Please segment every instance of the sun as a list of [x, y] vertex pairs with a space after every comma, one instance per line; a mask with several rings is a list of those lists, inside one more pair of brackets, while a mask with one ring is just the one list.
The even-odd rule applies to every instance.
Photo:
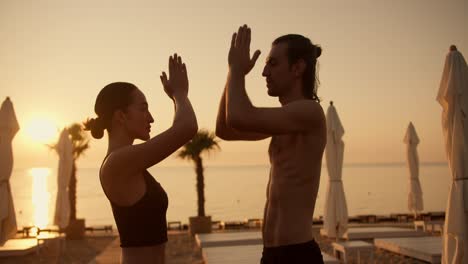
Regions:
[[29, 138], [36, 142], [41, 143], [50, 143], [57, 137], [59, 129], [57, 123], [51, 119], [46, 117], [35, 117], [30, 121], [26, 124], [24, 130]]

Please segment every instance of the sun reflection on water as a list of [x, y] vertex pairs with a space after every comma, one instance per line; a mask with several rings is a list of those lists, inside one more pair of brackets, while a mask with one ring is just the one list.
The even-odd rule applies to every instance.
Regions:
[[34, 213], [33, 217], [34, 225], [40, 228], [45, 228], [48, 224], [48, 217], [50, 194], [47, 189], [47, 179], [51, 172], [51, 168], [33, 168], [29, 170], [29, 174], [33, 177], [32, 192], [32, 202], [34, 209]]

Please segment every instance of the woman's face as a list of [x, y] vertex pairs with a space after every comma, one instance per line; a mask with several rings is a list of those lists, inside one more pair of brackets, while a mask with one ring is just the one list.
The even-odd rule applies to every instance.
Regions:
[[131, 94], [132, 98], [132, 102], [127, 108], [125, 112], [125, 123], [124, 127], [126, 128], [128, 134], [133, 138], [147, 141], [150, 137], [151, 125], [154, 121], [154, 120], [151, 114], [148, 109], [148, 104], [144, 95], [140, 90], [136, 89]]

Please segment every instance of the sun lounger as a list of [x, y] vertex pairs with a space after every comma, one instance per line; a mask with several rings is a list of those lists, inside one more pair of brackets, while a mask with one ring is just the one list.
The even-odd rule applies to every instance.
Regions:
[[[262, 255], [263, 247], [260, 243], [256, 245], [246, 245], [230, 246], [212, 247], [204, 248], [202, 252], [203, 254], [203, 258], [206, 264], [258, 264]], [[324, 263], [329, 264], [339, 264], [339, 261], [335, 258], [329, 255], [322, 252]]]
[[107, 233], [108, 232], [112, 233], [113, 231], [112, 225], [104, 225], [100, 226], [94, 226], [86, 227], [85, 229], [86, 231], [90, 231], [92, 233], [95, 231], [103, 231]]
[[440, 211], [438, 212], [428, 212], [429, 215], [430, 213], [431, 220], [445, 220], [445, 211]]
[[262, 226], [263, 220], [261, 219], [254, 218], [252, 219], [248, 219], [247, 224], [246, 222], [246, 227], [249, 228], [260, 228]]
[[6, 242], [3, 246], [0, 246], [0, 257], [21, 256], [26, 255], [32, 253], [37, 253], [38, 248], [41, 244], [42, 246], [43, 241], [39, 241], [35, 238], [26, 238], [22, 239], [11, 239], [7, 241]]
[[427, 235], [423, 232], [408, 228], [390, 227], [352, 227], [347, 229], [349, 230], [344, 234], [344, 238], [350, 240], [368, 239], [381, 238], [405, 237], [418, 237]]
[[228, 222], [224, 222], [224, 228], [227, 229], [242, 229], [246, 227], [246, 222], [244, 221], [226, 221]]
[[[207, 264], [216, 264], [220, 263], [227, 264], [233, 263], [244, 264], [253, 263], [258, 264], [263, 250], [263, 244], [261, 232], [228, 232], [205, 234], [196, 234], [195, 237], [197, 245], [201, 248], [204, 259]], [[325, 263], [332, 264], [339, 263], [337, 259], [322, 252]]]
[[445, 221], [430, 221], [426, 226], [426, 230], [429, 232], [443, 234]]
[[434, 236], [428, 236], [426, 237], [396, 238], [375, 239], [374, 243], [376, 247], [390, 251], [399, 254], [417, 259], [426, 261], [432, 263], [441, 263], [442, 243], [442, 238]]
[[397, 222], [408, 222], [413, 216], [409, 214], [403, 213], [397, 213], [395, 214], [390, 214], [390, 217], [395, 218]]
[[182, 223], [179, 221], [169, 221], [167, 224], [167, 229], [170, 230], [182, 230]]
[[348, 260], [353, 257], [356, 257], [359, 263], [367, 257], [370, 263], [374, 263], [374, 245], [363, 241], [343, 241], [341, 242], [333, 242], [332, 245], [333, 249], [333, 253], [335, 257], [339, 257], [343, 259], [344, 263], [350, 263]]
[[212, 230], [220, 230], [224, 229], [224, 223], [223, 221], [215, 220], [216, 221], [212, 221]]
[[360, 223], [376, 223], [377, 221], [377, 216], [375, 215], [369, 214], [371, 215], [358, 215], [357, 218], [358, 218]]
[[437, 232], [442, 233], [443, 231], [444, 221], [442, 220], [429, 220], [431, 221], [417, 220], [419, 221], [414, 221], [414, 224], [415, 230], [419, 230], [422, 229], [422, 231], [429, 232]]
[[220, 233], [200, 234], [195, 235], [196, 242], [199, 247], [203, 248], [214, 247], [226, 246], [249, 245], [262, 244], [262, 237], [261, 232], [224, 232]]

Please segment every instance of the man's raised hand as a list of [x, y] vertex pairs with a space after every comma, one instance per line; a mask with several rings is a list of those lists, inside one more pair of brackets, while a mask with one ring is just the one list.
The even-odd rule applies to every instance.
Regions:
[[230, 49], [228, 57], [228, 61], [229, 65], [231, 71], [238, 71], [244, 75], [248, 74], [255, 65], [256, 62], [261, 53], [260, 50], [256, 50], [250, 59], [250, 55], [251, 29], [246, 25], [239, 27], [238, 32], [233, 34], [232, 37]]

